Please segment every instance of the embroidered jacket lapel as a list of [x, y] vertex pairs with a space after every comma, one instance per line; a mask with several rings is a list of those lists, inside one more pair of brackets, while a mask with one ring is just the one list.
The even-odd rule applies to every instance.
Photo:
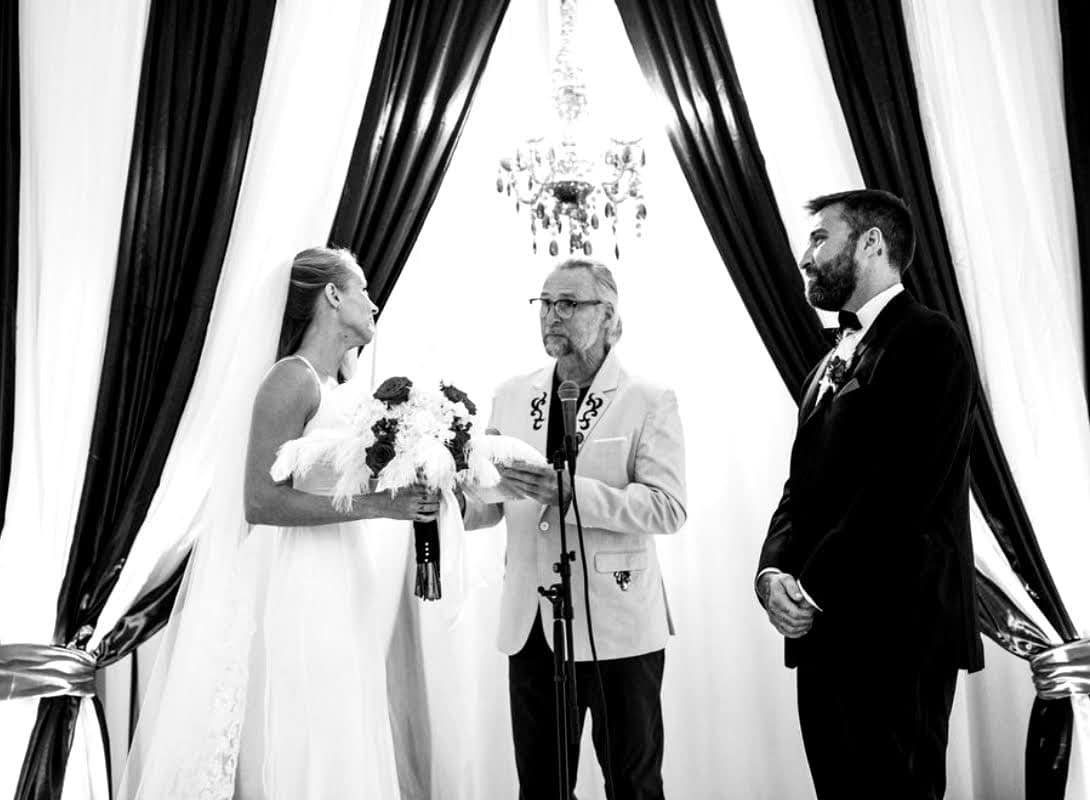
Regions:
[[611, 349], [598, 371], [578, 411], [576, 419], [576, 435], [580, 448], [587, 439], [612, 402], [618, 385], [620, 374], [620, 365], [615, 355], [615, 351]]
[[[580, 449], [612, 402], [617, 388], [620, 376], [620, 365], [611, 349], [592, 382], [576, 416], [576, 434]], [[544, 405], [545, 421], [540, 430], [541, 444], [535, 444], [543, 453], [545, 445], [545, 432], [548, 420], [548, 405]], [[543, 390], [548, 398], [551, 393], [552, 370], [544, 370]], [[549, 506], [542, 505], [538, 518], [540, 523], [548, 512]]]
[[524, 402], [524, 407], [526, 424], [524, 440], [548, 458], [546, 451], [546, 440], [551, 398], [551, 381], [555, 366], [548, 366], [540, 370], [532, 376]]

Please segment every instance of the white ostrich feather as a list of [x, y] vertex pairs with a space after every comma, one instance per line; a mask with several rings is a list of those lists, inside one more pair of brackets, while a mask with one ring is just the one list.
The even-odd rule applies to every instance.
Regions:
[[467, 467], [466, 482], [472, 485], [488, 488], [496, 486], [501, 478], [496, 468], [482, 448], [476, 446], [481, 439], [477, 438], [472, 440], [467, 453]]
[[414, 459], [419, 469], [419, 477], [428, 489], [435, 491], [452, 486], [455, 481], [456, 470], [454, 460], [449, 451], [443, 442], [432, 438], [427, 438], [420, 440], [417, 446]]
[[277, 457], [269, 471], [275, 481], [284, 481], [293, 474], [302, 478], [318, 463], [332, 463], [334, 452], [345, 436], [345, 432], [340, 429], [326, 428], [312, 431], [303, 437], [285, 442], [278, 450]]

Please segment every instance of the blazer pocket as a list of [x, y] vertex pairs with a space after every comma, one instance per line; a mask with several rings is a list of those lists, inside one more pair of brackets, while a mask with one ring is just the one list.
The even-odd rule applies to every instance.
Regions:
[[594, 478], [616, 488], [624, 487], [629, 481], [628, 469], [629, 443], [628, 436], [587, 440], [579, 451], [577, 473]]
[[630, 572], [647, 569], [649, 565], [649, 551], [645, 550], [618, 552], [597, 552], [594, 556], [594, 565], [597, 573]]

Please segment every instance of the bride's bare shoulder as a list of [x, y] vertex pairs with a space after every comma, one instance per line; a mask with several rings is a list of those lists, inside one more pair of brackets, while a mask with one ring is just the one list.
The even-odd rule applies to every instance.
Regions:
[[308, 408], [317, 405], [320, 399], [320, 390], [309, 366], [300, 359], [288, 357], [277, 362], [269, 369], [262, 381], [255, 400], [255, 408], [281, 408], [285, 406], [297, 407], [302, 406]]

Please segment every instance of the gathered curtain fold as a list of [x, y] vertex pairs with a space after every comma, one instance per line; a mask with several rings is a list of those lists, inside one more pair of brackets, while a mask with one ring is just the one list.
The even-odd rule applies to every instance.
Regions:
[[[70, 649], [84, 650], [152, 501], [194, 378], [229, 237], [244, 166], [275, 2], [198, 2], [181, 5], [155, 0], [150, 7], [108, 330], [82, 496], [64, 578], [58, 598], [54, 643]], [[18, 799], [58, 797], [63, 785], [71, 738], [82, 705], [78, 695], [70, 694], [41, 701], [16, 794]], [[124, 656], [157, 629], [148, 612], [169, 611], [168, 599], [160, 591], [149, 598], [89, 655], [99, 669]]]
[[[18, 3], [20, 166], [18, 222], [18, 300], [16, 312], [15, 418], [3, 533], [0, 537], [0, 641], [6, 644], [53, 644], [58, 598], [73, 538], [94, 417], [115, 274], [150, 0], [137, 0], [121, 5], [105, 0], [70, 3], [63, 0]], [[0, 703], [0, 740], [12, 744], [0, 750], [0, 796], [13, 797], [20, 780], [25, 751], [40, 703], [31, 697]], [[98, 725], [89, 700], [72, 730], [71, 744], [78, 763], [95, 769], [70, 769], [67, 777], [78, 785], [105, 787], [105, 764], [90, 753], [101, 746]]]

